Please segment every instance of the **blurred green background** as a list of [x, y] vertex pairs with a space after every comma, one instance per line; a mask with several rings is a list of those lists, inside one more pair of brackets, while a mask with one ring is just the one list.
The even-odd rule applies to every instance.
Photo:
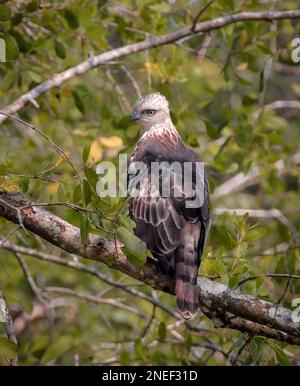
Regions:
[[[208, 165], [211, 193], [224, 182], [241, 172], [246, 174], [257, 167], [260, 173], [257, 181], [238, 191], [212, 197], [212, 208], [253, 209], [279, 209], [286, 222], [267, 217], [238, 216], [231, 213], [214, 214], [200, 272], [232, 287], [248, 276], [259, 275], [258, 279], [247, 281], [241, 288], [245, 292], [290, 308], [300, 289], [299, 281], [291, 280], [286, 290], [287, 279], [260, 277], [266, 273], [300, 274], [300, 259], [298, 231], [300, 227], [299, 168], [292, 159], [293, 155], [300, 152], [299, 109], [263, 107], [276, 100], [298, 100], [300, 93], [300, 66], [291, 61], [291, 41], [297, 37], [300, 25], [298, 20], [283, 20], [274, 24], [263, 21], [242, 22], [205, 34], [199, 34], [175, 43], [125, 57], [76, 77], [47, 92], [25, 107], [18, 116], [44, 133], [63, 149], [74, 166], [59, 156], [43, 138], [21, 123], [8, 119], [0, 125], [0, 190], [21, 190], [30, 200], [42, 202], [67, 202], [97, 210], [99, 215], [83, 214], [68, 208], [54, 206], [49, 209], [71, 223], [81, 227], [83, 240], [89, 231], [110, 238], [116, 232], [125, 244], [132, 234], [131, 223], [127, 221], [125, 199], [99, 199], [95, 192], [96, 179], [95, 168], [100, 161], [117, 162], [119, 152], [130, 154], [140, 135], [138, 127], [130, 122], [129, 114], [139, 88], [142, 94], [158, 90], [169, 99], [174, 123], [183, 138]], [[39, 302], [31, 292], [17, 259], [9, 252], [0, 250], [0, 286], [5, 295], [17, 328], [19, 362], [24, 365], [55, 364], [147, 364], [160, 365], [171, 364], [228, 365], [247, 339], [245, 334], [225, 328], [216, 328], [206, 316], [199, 314], [191, 323], [199, 329], [189, 328], [163, 311], [140, 299], [108, 285], [90, 275], [25, 256], [26, 263], [39, 288], [44, 289], [48, 306], [40, 306], [41, 315], [34, 318]], [[6, 41], [8, 62], [0, 64], [0, 110], [18, 97], [53, 75], [105, 51], [189, 26], [205, 2], [188, 0], [150, 1], [102, 1], [40, 1], [14, 1], [0, 1], [0, 37]], [[237, 364], [300, 364], [300, 348], [261, 337], [253, 337], [238, 358]], [[203, 21], [240, 11], [262, 11], [272, 8], [273, 1], [217, 0], [200, 16]], [[28, 238], [22, 230], [12, 233], [18, 227], [0, 218], [0, 235], [17, 244], [59, 255], [68, 259], [73, 258], [32, 234]], [[174, 297], [158, 292], [98, 263], [98, 269], [122, 283], [134, 285], [141, 291], [158, 298], [171, 309], [175, 309]], [[79, 293], [116, 299], [137, 310], [138, 314], [116, 306], [101, 304], [50, 291], [47, 287], [64, 287]], [[16, 349], [8, 345], [2, 328], [0, 343], [0, 362], [6, 365], [7, 350], [13, 357]], [[298, 9], [298, 0], [276, 1], [275, 10]], [[132, 264], [143, 264], [145, 253], [128, 253]], [[83, 264], [94, 267], [93, 263], [80, 259]], [[129, 231], [117, 233], [121, 226]]]

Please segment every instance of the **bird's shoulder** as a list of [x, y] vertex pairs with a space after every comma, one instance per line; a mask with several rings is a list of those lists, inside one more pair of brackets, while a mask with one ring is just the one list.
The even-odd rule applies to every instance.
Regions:
[[131, 157], [130, 162], [142, 161], [146, 163], [153, 162], [160, 162], [164, 161], [173, 162], [175, 161], [180, 162], [187, 162], [185, 161], [196, 162], [200, 159], [194, 151], [186, 146], [179, 134], [175, 128], [162, 125], [155, 125], [148, 131], [144, 133], [134, 150]]

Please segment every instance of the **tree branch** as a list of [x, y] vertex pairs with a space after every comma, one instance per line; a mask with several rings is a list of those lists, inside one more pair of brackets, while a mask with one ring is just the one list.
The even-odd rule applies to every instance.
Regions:
[[268, 110], [277, 109], [300, 109], [300, 101], [296, 100], [276, 100], [264, 106], [264, 108]]
[[300, 236], [296, 228], [287, 218], [281, 211], [275, 208], [267, 209], [243, 209], [237, 208], [233, 209], [223, 208], [216, 208], [212, 211], [214, 215], [220, 215], [226, 213], [233, 215], [234, 213], [238, 216], [244, 216], [247, 212], [250, 217], [259, 218], [272, 218], [276, 219], [289, 229], [293, 237], [296, 242], [300, 241]]
[[[237, 174], [216, 188], [212, 196], [215, 199], [217, 199], [228, 194], [240, 191], [250, 186], [254, 185], [258, 183], [260, 178], [260, 171], [258, 166], [254, 166], [247, 174], [241, 172]], [[290, 161], [293, 165], [300, 165], [300, 151], [291, 156]], [[280, 160], [274, 163], [274, 169], [281, 173], [284, 169], [284, 164], [282, 160]]]
[[[98, 66], [104, 65], [119, 58], [164, 45], [176, 42], [181, 39], [200, 32], [207, 32], [219, 29], [231, 24], [244, 21], [255, 21], [259, 20], [266, 21], [271, 21], [285, 19], [295, 19], [300, 18], [300, 9], [296, 10], [284, 11], [244, 12], [229, 15], [204, 22], [196, 23], [194, 27], [189, 26], [173, 32], [160, 36], [155, 37], [151, 36], [150, 38], [140, 42], [127, 45], [111, 50], [90, 58], [79, 64], [60, 73], [52, 75], [48, 80], [40, 84], [18, 98], [12, 103], [2, 109], [3, 113], [10, 114], [14, 114], [23, 109], [26, 105], [54, 87], [58, 87], [69, 79], [83, 74]], [[8, 118], [5, 116], [0, 116], [0, 124]]]
[[[53, 244], [68, 252], [90, 259], [101, 262], [159, 290], [169, 293], [174, 295], [174, 279], [162, 273], [157, 263], [152, 259], [148, 259], [147, 263], [141, 268], [133, 267], [123, 254], [120, 243], [113, 240], [107, 240], [93, 234], [89, 234], [89, 239], [86, 245], [81, 245], [80, 230], [57, 216], [41, 208], [35, 207], [30, 207], [30, 203], [20, 193], [0, 193], [0, 215], [10, 221], [18, 224], [20, 215], [24, 227]], [[294, 344], [300, 345], [300, 321], [293, 320], [291, 311], [283, 307], [250, 296], [229, 288], [222, 284], [202, 277], [198, 282], [201, 303], [223, 317], [228, 321], [226, 326], [244, 331], [249, 331], [253, 334], [267, 334], [277, 339]], [[112, 262], [108, 257], [113, 254], [118, 255], [117, 259]], [[5, 242], [1, 248], [5, 248], [9, 242]], [[234, 318], [228, 317], [228, 313], [234, 314]], [[116, 247], [119, 252], [116, 254]]]
[[205, 13], [205, 12], [215, 0], [210, 0], [204, 7], [200, 9], [193, 22], [191, 29], [192, 32], [195, 32], [196, 27], [199, 20], [203, 13]]
[[[12, 342], [16, 345], [18, 344], [14, 327], [12, 319], [4, 296], [1, 289], [0, 290], [0, 322], [3, 322], [7, 337]], [[8, 362], [12, 364], [10, 365], [18, 365], [18, 358], [16, 353], [16, 357], [12, 359], [12, 360]]]

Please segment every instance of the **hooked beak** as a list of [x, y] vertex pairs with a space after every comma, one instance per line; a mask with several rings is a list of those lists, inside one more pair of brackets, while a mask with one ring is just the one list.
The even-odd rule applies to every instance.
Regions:
[[136, 121], [139, 120], [139, 116], [137, 112], [133, 111], [131, 115], [131, 119], [132, 121]]

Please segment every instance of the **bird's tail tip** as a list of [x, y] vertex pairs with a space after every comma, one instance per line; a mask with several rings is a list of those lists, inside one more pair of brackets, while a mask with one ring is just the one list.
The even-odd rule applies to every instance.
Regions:
[[199, 302], [198, 298], [199, 292], [197, 286], [185, 283], [180, 282], [179, 284], [177, 280], [176, 291], [176, 297], [177, 309], [183, 318], [187, 320], [192, 319], [196, 314], [198, 310]]
[[196, 314], [197, 313], [193, 313], [187, 310], [183, 311], [179, 309], [178, 310], [179, 312], [182, 317], [186, 320], [191, 320]]

